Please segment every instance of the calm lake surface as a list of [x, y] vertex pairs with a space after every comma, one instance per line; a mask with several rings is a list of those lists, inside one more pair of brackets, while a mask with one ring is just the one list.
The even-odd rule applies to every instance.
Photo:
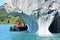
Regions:
[[38, 35], [34, 33], [22, 32], [13, 32], [9, 31], [10, 26], [14, 26], [10, 24], [5, 24], [7, 25], [3, 24], [0, 24], [0, 40], [60, 40], [60, 34], [54, 34], [50, 36], [45, 37], [39, 36]]

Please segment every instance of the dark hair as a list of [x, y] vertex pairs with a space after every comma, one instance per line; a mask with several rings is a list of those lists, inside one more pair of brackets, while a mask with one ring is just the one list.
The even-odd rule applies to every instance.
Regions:
[[21, 22], [24, 23], [25, 26], [25, 22]]

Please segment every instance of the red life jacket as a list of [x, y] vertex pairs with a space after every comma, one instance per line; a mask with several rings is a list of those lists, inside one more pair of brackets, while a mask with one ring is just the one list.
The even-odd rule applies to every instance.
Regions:
[[17, 22], [16, 26], [19, 27], [20, 27], [21, 22], [20, 24], [20, 22]]

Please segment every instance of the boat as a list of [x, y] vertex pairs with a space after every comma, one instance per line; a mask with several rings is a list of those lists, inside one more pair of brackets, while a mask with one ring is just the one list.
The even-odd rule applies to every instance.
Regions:
[[27, 26], [23, 27], [19, 27], [11, 26], [10, 29], [10, 31], [27, 31], [28, 27]]

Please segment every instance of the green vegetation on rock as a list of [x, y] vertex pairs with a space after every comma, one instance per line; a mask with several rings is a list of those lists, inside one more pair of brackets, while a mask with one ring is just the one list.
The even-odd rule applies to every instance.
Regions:
[[[25, 24], [25, 22], [20, 16], [12, 15], [11, 14], [6, 12], [5, 8], [1, 8], [3, 9], [0, 9], [0, 24], [14, 24], [18, 21], [22, 22], [20, 23], [24, 22]], [[13, 14], [13, 13], [12, 12], [12, 14]], [[16, 16], [16, 17], [15, 18], [15, 16]]]

